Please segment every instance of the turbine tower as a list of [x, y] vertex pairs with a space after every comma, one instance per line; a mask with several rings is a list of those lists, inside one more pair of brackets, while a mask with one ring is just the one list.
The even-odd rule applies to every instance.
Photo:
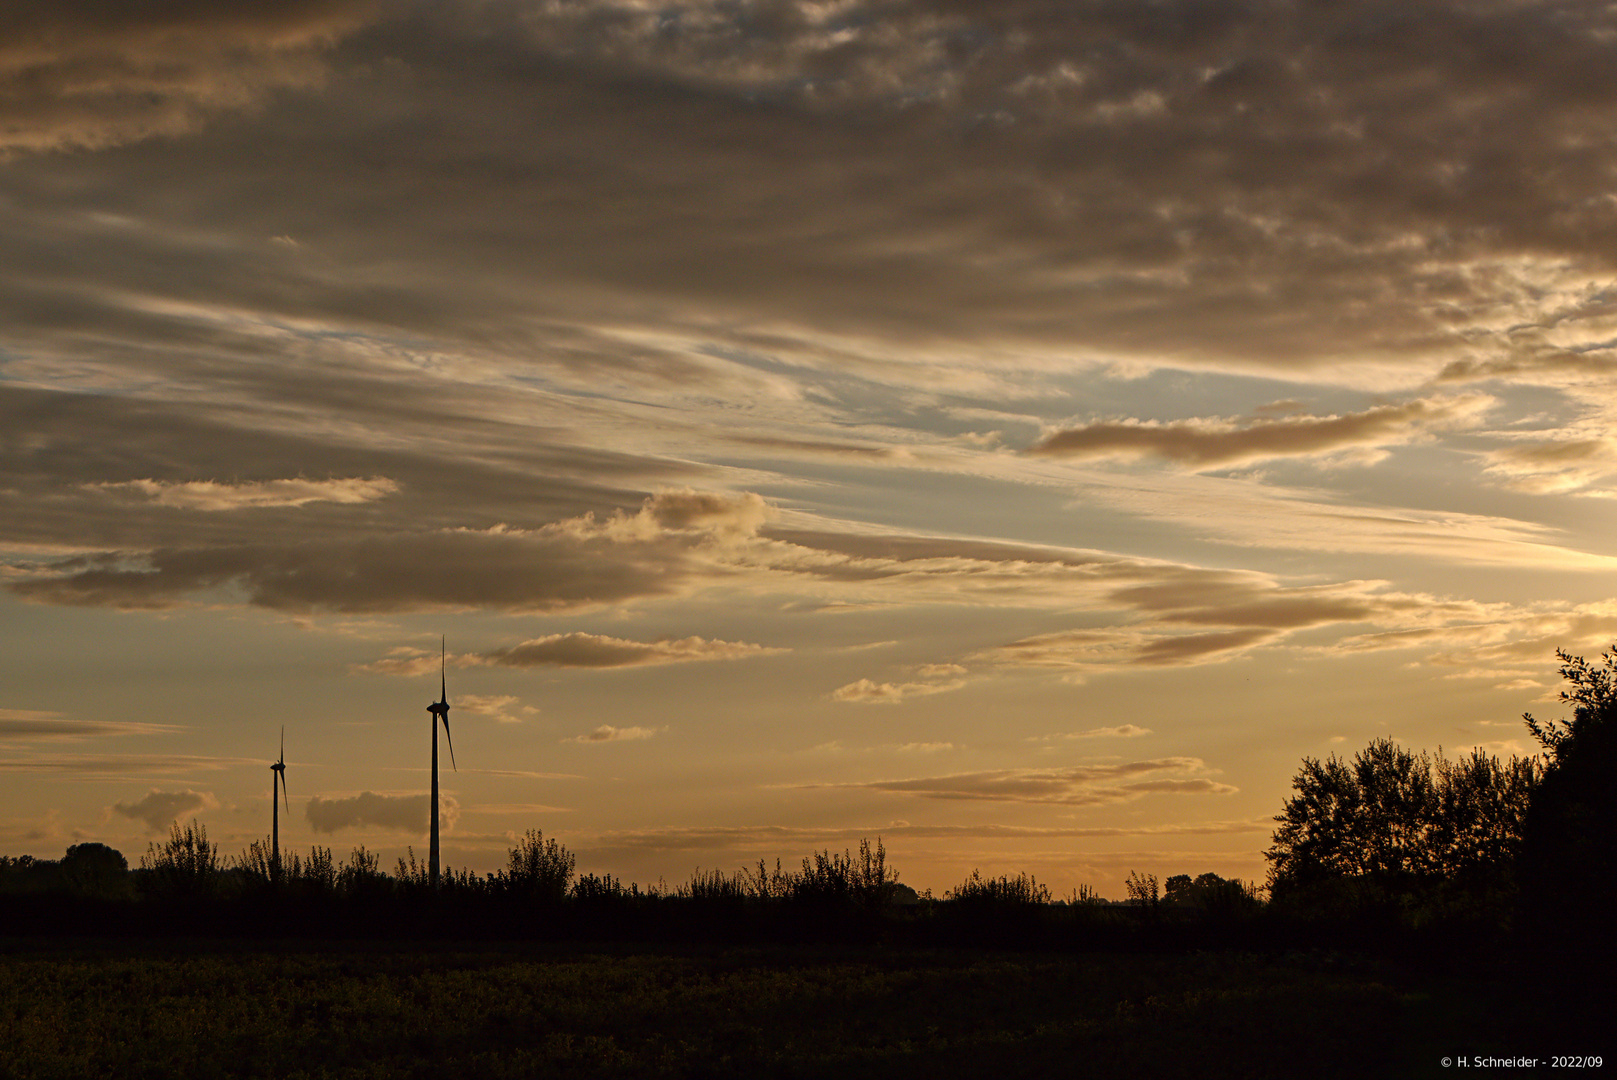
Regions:
[[432, 716], [431, 789], [429, 861], [429, 883], [436, 888], [438, 883], [440, 868], [439, 808], [438, 753], [437, 733], [438, 721], [442, 720], [453, 768], [458, 771], [455, 765], [449, 725], [450, 706], [447, 701], [446, 682], [446, 641], [441, 643], [441, 699], [426, 707]]
[[280, 876], [280, 865], [278, 839], [278, 817], [279, 805], [276, 787], [278, 778], [281, 796], [287, 799], [287, 808], [290, 813], [289, 800], [286, 796], [284, 750], [284, 724], [281, 733], [281, 748], [279, 760], [270, 766], [272, 773], [272, 835], [271, 872], [272, 880], [278, 880]]

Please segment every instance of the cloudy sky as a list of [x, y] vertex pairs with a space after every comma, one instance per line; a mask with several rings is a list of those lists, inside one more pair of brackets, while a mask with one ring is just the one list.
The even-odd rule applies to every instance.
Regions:
[[1522, 710], [1557, 716], [1555, 647], [1592, 655], [1617, 637], [1617, 112], [1617, 11], [1582, 2], [1400, 0], [1339, 5], [1231, 0], [284, 0], [21, 3], [0, 15], [0, 764], [0, 851], [52, 857], [88, 838], [137, 856], [176, 819], [198, 818], [228, 854], [269, 832], [270, 763], [285, 725], [290, 846], [421, 851], [442, 635], [458, 770], [445, 775], [445, 861], [483, 871], [528, 827], [563, 839], [586, 868], [644, 882], [882, 838], [906, 883], [942, 891], [977, 868], [1120, 895], [1127, 871], [1261, 876], [1270, 827], [1299, 762], [1390, 735], [1413, 747], [1527, 752]]

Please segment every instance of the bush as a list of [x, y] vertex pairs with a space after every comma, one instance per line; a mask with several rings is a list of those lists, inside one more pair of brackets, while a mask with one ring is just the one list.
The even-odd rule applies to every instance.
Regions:
[[380, 857], [361, 845], [352, 849], [349, 859], [337, 873], [337, 887], [343, 895], [352, 898], [375, 896], [387, 892], [390, 886], [389, 878], [380, 869]]
[[104, 844], [89, 842], [69, 846], [59, 864], [59, 869], [64, 885], [71, 891], [83, 896], [106, 899], [121, 898], [133, 895], [127, 860], [120, 852]]
[[[876, 911], [893, 903], [899, 874], [886, 866], [884, 845], [879, 837], [873, 848], [867, 838], [861, 840], [859, 857], [852, 856], [846, 849], [840, 856], [825, 850], [803, 859], [801, 874], [781, 876], [779, 867], [767, 887], [771, 890], [785, 889], [792, 900], [811, 904], [828, 905], [849, 904]], [[758, 891], [757, 879], [747, 878], [754, 891]], [[763, 874], [763, 862], [758, 871]]]
[[1144, 911], [1154, 914], [1158, 910], [1161, 899], [1158, 878], [1153, 874], [1143, 875], [1136, 871], [1131, 871], [1125, 883], [1128, 902]]
[[533, 902], [559, 905], [568, 894], [576, 863], [576, 857], [555, 839], [545, 840], [539, 830], [530, 829], [508, 853], [508, 864], [506, 872], [490, 875], [489, 885], [498, 891]]
[[997, 906], [1022, 906], [1050, 904], [1051, 896], [1049, 887], [1038, 884], [1033, 874], [1023, 873], [1013, 877], [1003, 875], [997, 878], [983, 878], [975, 868], [969, 878], [960, 885], [945, 893], [945, 899], [950, 901]]
[[707, 902], [724, 901], [739, 901], [750, 894], [744, 871], [732, 877], [717, 869], [703, 872], [699, 867], [686, 884], [677, 888], [674, 895], [680, 898]]
[[189, 897], [210, 895], [215, 891], [223, 866], [217, 846], [208, 841], [205, 827], [194, 820], [182, 830], [177, 821], [172, 824], [170, 838], [160, 846], [155, 843], [149, 844], [148, 853], [141, 859], [141, 868], [147, 872], [147, 885], [160, 895]]

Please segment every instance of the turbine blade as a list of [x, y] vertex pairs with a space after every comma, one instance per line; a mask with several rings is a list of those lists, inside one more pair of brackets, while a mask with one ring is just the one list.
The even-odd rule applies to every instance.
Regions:
[[280, 778], [283, 795], [283, 799], [288, 812], [290, 813], [289, 797], [286, 790], [284, 770], [280, 770]]
[[284, 724], [281, 729], [280, 761], [284, 764]]
[[447, 704], [446, 681], [446, 637], [441, 639], [441, 701]]
[[455, 761], [450, 733], [447, 711], [442, 716], [445, 733], [453, 769], [458, 772], [458, 766], [455, 765]]

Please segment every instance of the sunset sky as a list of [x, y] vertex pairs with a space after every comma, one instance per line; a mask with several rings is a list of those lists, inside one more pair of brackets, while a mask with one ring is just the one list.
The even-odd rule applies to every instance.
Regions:
[[1617, 9], [1581, 1], [1293, 3], [1223, 0], [169, 0], [148, 4], [18, 0], [0, 18], [0, 853], [55, 858], [79, 840], [108, 842], [135, 861], [175, 818], [202, 821], [227, 855], [270, 832], [270, 765], [286, 727], [285, 847], [425, 852], [429, 719], [444, 637], [457, 771], [444, 770], [444, 861], [488, 872], [527, 828], [561, 839], [589, 870], [644, 883], [882, 839], [904, 883], [943, 892], [977, 869], [1120, 896], [1128, 871], [1264, 877], [1263, 850], [1301, 757], [1352, 753], [1380, 735], [1426, 750], [1531, 752], [1521, 712], [1559, 718], [1556, 647], [1593, 656], [1617, 637]]

